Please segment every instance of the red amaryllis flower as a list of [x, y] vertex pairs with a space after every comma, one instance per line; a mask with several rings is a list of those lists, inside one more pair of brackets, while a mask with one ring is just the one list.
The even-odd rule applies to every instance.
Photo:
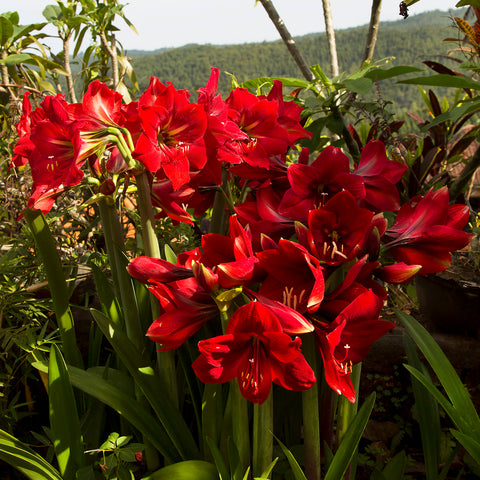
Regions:
[[226, 143], [219, 150], [219, 157], [222, 161], [234, 164], [244, 161], [253, 166], [268, 168], [269, 156], [286, 153], [289, 146], [288, 133], [278, 122], [278, 102], [259, 97], [242, 88], [234, 89], [225, 101], [229, 109], [228, 114], [229, 119], [235, 123], [245, 135], [243, 140], [235, 139]]
[[[379, 298], [384, 301], [387, 297], [387, 293], [381, 284], [372, 278], [372, 272], [378, 268], [378, 261], [372, 262], [367, 261], [369, 256], [365, 255], [351, 266], [346, 265], [341, 267], [347, 270], [341, 276], [336, 268], [326, 280], [330, 288], [323, 301], [317, 313], [324, 318], [331, 320], [335, 317], [358, 297], [370, 289]], [[344, 278], [341, 283], [332, 285], [333, 281]]]
[[469, 218], [469, 210], [467, 206], [461, 205], [449, 205], [449, 194], [446, 186], [436, 191], [432, 190], [423, 197], [417, 196], [401, 207], [394, 225], [385, 232], [386, 243], [385, 248], [397, 261], [412, 265], [421, 265], [420, 274], [425, 274], [439, 272], [447, 269], [451, 262], [450, 252], [464, 248], [474, 236], [462, 231]]
[[375, 270], [375, 276], [381, 280], [388, 283], [395, 284], [403, 284], [408, 282], [412, 280], [417, 273], [421, 270], [422, 266], [420, 265], [408, 265], [403, 262], [393, 264], [384, 266]]
[[289, 390], [301, 391], [310, 388], [316, 380], [313, 372], [300, 351], [301, 340], [297, 337], [293, 340], [284, 332], [276, 316], [259, 302], [250, 302], [237, 310], [232, 316], [226, 328], [226, 334], [199, 342], [200, 355], [193, 363], [194, 371], [202, 382], [215, 384], [227, 382], [237, 377], [241, 393], [250, 402], [261, 404], [268, 398], [272, 381]]
[[197, 285], [197, 289], [192, 289], [192, 283], [189, 279], [172, 284], [155, 283], [148, 288], [159, 299], [161, 310], [160, 315], [150, 326], [146, 334], [151, 340], [161, 345], [160, 350], [172, 350], [179, 347], [208, 321], [214, 318], [218, 313], [218, 308], [210, 294]]
[[67, 188], [79, 184], [84, 176], [81, 168], [86, 159], [90, 155], [98, 148], [98, 144], [94, 142], [85, 142], [81, 137], [80, 133], [81, 123], [71, 121], [66, 110], [66, 103], [61, 96], [47, 96], [41, 105], [45, 113], [45, 119], [39, 121], [33, 126], [30, 137], [34, 147], [29, 157], [33, 181], [33, 192], [28, 204], [28, 208], [40, 209], [45, 213], [50, 210], [56, 197]]
[[323, 207], [311, 211], [308, 218], [309, 229], [307, 235], [310, 250], [320, 260], [331, 266], [335, 266], [350, 260], [358, 255], [364, 244], [366, 235], [369, 230], [374, 213], [364, 208], [360, 208], [351, 193], [345, 190], [334, 195]]
[[179, 266], [174, 265], [166, 260], [144, 256], [139, 256], [132, 260], [127, 267], [127, 270], [130, 275], [141, 283], [150, 283], [157, 282], [168, 283], [189, 278], [193, 276], [192, 270]]
[[319, 322], [315, 324], [315, 331], [318, 347], [324, 363], [325, 373], [325, 378], [330, 387], [339, 394], [343, 394], [351, 403], [355, 402], [355, 392], [349, 375], [353, 365], [365, 359], [372, 343], [396, 326], [389, 322], [380, 320], [379, 316], [382, 306], [382, 302], [372, 291], [367, 291], [358, 297], [340, 313], [332, 323], [328, 324]]
[[260, 260], [260, 264], [267, 273], [267, 277], [262, 283], [258, 293], [266, 297], [280, 302], [302, 313], [308, 311], [313, 312], [318, 309], [324, 295], [324, 283], [323, 270], [318, 260], [299, 244], [282, 238], [278, 244], [278, 248], [258, 252], [257, 256]]
[[248, 224], [252, 233], [253, 243], [255, 250], [260, 250], [260, 240], [263, 235], [267, 235], [272, 237], [276, 242], [282, 238], [290, 238], [295, 232], [293, 219], [280, 215], [278, 209], [282, 196], [282, 194], [285, 190], [285, 182], [283, 177], [272, 180], [267, 180], [255, 191], [255, 200], [249, 200], [241, 204], [235, 206], [235, 211], [244, 224]]
[[187, 209], [190, 200], [196, 191], [187, 184], [186, 184], [175, 190], [170, 179], [162, 175], [157, 175], [152, 181], [151, 196], [152, 204], [161, 209], [155, 218], [161, 218], [170, 217], [175, 224], [179, 222], [187, 223], [193, 225], [193, 220]]
[[349, 158], [339, 149], [329, 145], [309, 166], [301, 163], [289, 165], [287, 172], [291, 187], [285, 194], [279, 207], [279, 213], [293, 219], [306, 222], [309, 211], [321, 207], [330, 196], [342, 190], [349, 190], [357, 200], [365, 197], [365, 189], [362, 177], [350, 173]]
[[408, 167], [397, 162], [388, 160], [387, 158], [384, 144], [380, 141], [370, 141], [363, 147], [359, 164], [355, 168], [353, 173], [364, 178], [366, 197], [360, 201], [360, 205], [371, 209], [376, 212], [385, 211], [397, 211], [400, 207], [400, 197], [396, 185], [399, 181]]
[[118, 127], [123, 126], [124, 120], [122, 109], [122, 95], [109, 88], [106, 84], [96, 80], [89, 84], [81, 103], [77, 103], [68, 105], [67, 110], [72, 120], [84, 122], [82, 130], [84, 134], [92, 134], [110, 127]]
[[19, 137], [18, 141], [13, 150], [12, 165], [18, 167], [26, 164], [35, 147], [30, 137], [31, 133], [31, 130], [37, 123], [45, 118], [45, 113], [42, 107], [38, 107], [32, 111], [29, 97], [30, 93], [26, 92], [23, 97], [23, 105], [22, 114], [20, 120], [16, 125], [16, 129]]
[[267, 97], [268, 100], [275, 100], [278, 104], [278, 122], [288, 133], [288, 143], [291, 145], [299, 140], [303, 138], [312, 138], [312, 133], [303, 128], [300, 123], [302, 108], [293, 101], [284, 101], [282, 89], [282, 82], [278, 80], [274, 80], [274, 83]]
[[202, 246], [203, 252], [200, 261], [204, 266], [214, 272], [217, 276], [219, 287], [228, 288], [239, 285], [247, 285], [256, 282], [261, 272], [259, 265], [259, 260], [254, 256], [253, 252], [251, 235], [248, 229], [244, 229], [238, 220], [237, 215], [231, 215], [229, 222], [229, 236], [212, 233], [203, 235], [202, 240]]
[[139, 114], [142, 130], [137, 142], [133, 156], [141, 162], [148, 171], [155, 172], [161, 168], [165, 174], [172, 182], [174, 190], [185, 184], [190, 180], [189, 169], [197, 170], [203, 167], [207, 160], [203, 136], [207, 125], [207, 119], [203, 107], [196, 104], [188, 103], [188, 93], [184, 90], [176, 90], [170, 83], [167, 87], [156, 79], [152, 78], [148, 89], [143, 93], [138, 102]]

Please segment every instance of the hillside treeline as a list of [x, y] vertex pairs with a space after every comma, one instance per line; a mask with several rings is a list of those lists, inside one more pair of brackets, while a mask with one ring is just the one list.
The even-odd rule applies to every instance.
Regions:
[[[132, 61], [142, 91], [148, 84], [150, 76], [156, 76], [163, 82], [171, 81], [176, 88], [186, 88], [193, 92], [206, 84], [212, 66], [218, 67], [223, 73], [220, 78], [219, 90], [225, 98], [231, 87], [231, 74], [240, 82], [256, 77], [271, 76], [301, 77], [302, 76], [281, 40], [272, 42], [254, 43], [235, 45], [189, 45], [179, 48], [166, 49], [149, 54], [145, 52], [132, 52]], [[457, 31], [450, 27], [453, 13], [437, 11], [422, 14], [412, 15], [406, 19], [393, 22], [384, 22], [380, 25], [375, 53], [376, 60], [394, 56], [391, 65], [411, 65], [422, 67], [422, 60], [432, 59], [446, 53], [452, 45], [444, 42], [444, 38], [457, 36]], [[366, 40], [367, 26], [336, 31], [336, 38], [340, 70], [348, 74], [357, 70], [360, 66]], [[326, 34], [311, 34], [295, 39], [310, 65], [319, 64], [328, 76], [330, 75]], [[422, 103], [416, 87], [383, 82], [379, 91], [384, 99], [394, 101], [399, 110], [407, 109], [416, 111]]]

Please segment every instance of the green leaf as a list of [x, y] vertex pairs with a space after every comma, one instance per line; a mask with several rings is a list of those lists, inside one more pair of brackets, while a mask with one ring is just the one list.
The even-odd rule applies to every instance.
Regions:
[[384, 478], [390, 480], [403, 480], [407, 461], [405, 451], [402, 451], [395, 455], [392, 459], [384, 468], [382, 472]]
[[220, 451], [214, 442], [211, 438], [207, 436], [205, 440], [210, 450], [218, 472], [221, 480], [229, 480], [230, 476], [229, 468], [224, 460]]
[[50, 425], [55, 451], [60, 471], [65, 480], [75, 480], [75, 471], [84, 466], [83, 442], [81, 433], [76, 404], [72, 387], [70, 383], [65, 362], [57, 346], [53, 344], [50, 350], [48, 382]]
[[431, 86], [435, 86], [459, 88], [464, 88], [476, 90], [480, 90], [480, 83], [470, 78], [461, 76], [454, 76], [446, 74], [436, 74], [438, 75], [416, 77], [400, 81], [396, 83], [405, 84], [426, 85]]
[[45, 18], [51, 23], [60, 21], [61, 20], [62, 14], [61, 8], [57, 5], [47, 5], [43, 11], [42, 13]]
[[[417, 414], [421, 437], [426, 473], [426, 480], [436, 480], [438, 476], [438, 472], [440, 448], [440, 437], [441, 435], [438, 405], [434, 398], [422, 387], [420, 382], [412, 375], [412, 385], [418, 416]], [[425, 377], [429, 379], [426, 369], [421, 363], [419, 359], [413, 342], [406, 334], [404, 337], [404, 343], [409, 365], [410, 365], [418, 370], [422, 370]]]
[[274, 436], [281, 448], [283, 452], [287, 459], [292, 471], [295, 480], [307, 480], [305, 475], [294, 456], [292, 453], [278, 438]]
[[177, 257], [174, 251], [169, 244], [165, 244], [164, 251], [165, 249], [165, 259], [171, 263], [175, 265], [176, 265], [177, 259]]
[[13, 36], [14, 31], [14, 27], [11, 21], [3, 15], [0, 15], [0, 46], [7, 47], [9, 43], [10, 38]]
[[62, 480], [60, 473], [50, 464], [43, 458], [16, 438], [4, 431], [0, 429], [0, 459], [18, 470], [31, 480]]
[[[460, 430], [464, 433], [472, 434], [474, 438], [480, 439], [480, 419], [468, 391], [461, 381], [454, 368], [439, 346], [423, 326], [418, 323], [414, 318], [400, 311], [396, 311], [396, 315], [409, 334], [421, 351], [437, 376], [451, 402], [451, 407], [447, 412]], [[445, 402], [441, 402], [442, 405], [445, 409]], [[424, 385], [428, 386], [428, 379]]]
[[164, 467], [148, 476], [141, 479], [142, 480], [173, 480], [171, 479], [180, 480], [219, 480], [219, 475], [214, 465], [208, 462], [197, 460], [188, 460], [186, 461], [180, 462]]
[[[181, 461], [180, 456], [172, 444], [160, 422], [144, 407], [139, 403], [135, 397], [125, 394], [124, 390], [114, 386], [106, 380], [90, 372], [82, 370], [76, 367], [68, 366], [68, 372], [72, 385], [104, 403], [114, 409], [144, 435], [148, 438], [154, 447], [171, 462]], [[39, 362], [34, 362], [33, 366], [41, 371], [48, 371], [47, 366]], [[160, 395], [160, 402], [164, 395]]]
[[353, 457], [364, 430], [369, 418], [375, 402], [375, 392], [372, 392], [366, 399], [351, 423], [344, 436], [333, 458], [329, 468], [323, 480], [334, 480], [341, 479], [346, 471]]
[[27, 54], [12, 54], [0, 60], [0, 64], [3, 65], [8, 66], [12, 66], [27, 62], [28, 61], [32, 59], [31, 55]]
[[345, 88], [353, 92], [360, 94], [367, 94], [371, 90], [373, 83], [370, 79], [366, 78], [360, 78], [358, 79], [348, 79], [344, 81]]
[[480, 442], [473, 438], [471, 436], [453, 429], [449, 429], [452, 434], [467, 451], [476, 463], [480, 466]]
[[368, 71], [364, 76], [365, 77], [370, 79], [373, 81], [379, 81], [410, 73], [422, 72], [422, 70], [418, 68], [409, 66], [396, 66], [387, 69], [377, 68]]
[[120, 328], [123, 328], [124, 322], [117, 297], [114, 292], [112, 283], [107, 276], [93, 261], [89, 261], [89, 265], [93, 274], [97, 293], [104, 313], [109, 317], [112, 323]]
[[142, 356], [124, 332], [115, 328], [109, 319], [101, 311], [90, 310], [100, 328], [115, 350], [117, 354], [152, 407], [156, 415], [164, 427], [176, 450], [182, 459], [200, 458], [200, 454], [189, 429], [179, 411], [170, 399], [161, 379], [151, 367], [150, 361], [146, 356]]
[[480, 0], [460, 0], [459, 2], [455, 4], [456, 7], [469, 6], [471, 6], [476, 8], [480, 8]]

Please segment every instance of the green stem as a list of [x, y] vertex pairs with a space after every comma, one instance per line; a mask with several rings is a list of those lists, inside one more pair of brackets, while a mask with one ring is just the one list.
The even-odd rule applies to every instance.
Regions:
[[144, 342], [144, 335], [140, 321], [137, 302], [132, 280], [127, 271], [126, 272], [127, 260], [125, 250], [124, 239], [117, 210], [114, 204], [107, 201], [107, 199], [102, 199], [99, 203], [99, 207], [102, 224], [112, 275], [116, 289], [116, 292], [120, 300], [124, 317], [125, 327], [125, 331], [130, 339], [141, 352], [143, 350]]
[[333, 429], [335, 410], [335, 406], [337, 394], [327, 383], [323, 374], [321, 380], [319, 408], [320, 422], [320, 434], [322, 441], [322, 451], [324, 455], [323, 446], [324, 444], [331, 450], [333, 450]]
[[219, 448], [220, 434], [222, 430], [223, 411], [222, 388], [222, 384], [205, 384], [202, 402], [202, 418], [201, 422], [203, 439], [203, 450], [205, 459], [214, 460], [207, 442], [207, 437]]
[[271, 464], [273, 455], [273, 393], [272, 391], [266, 401], [262, 405], [254, 404], [253, 421], [253, 477], [263, 477], [263, 474]]
[[[241, 394], [238, 381], [235, 379], [230, 382], [229, 389], [229, 396], [228, 400], [231, 404], [232, 418], [232, 438], [238, 452], [241, 471], [237, 474], [242, 478], [246, 470], [250, 464], [250, 446], [249, 429], [248, 402]], [[229, 311], [221, 311], [220, 316], [223, 332], [225, 333], [229, 318]]]
[[[359, 388], [362, 364], [360, 363], [354, 365], [350, 374], [353, 386], [357, 397], [355, 403], [352, 404], [344, 395], [339, 398], [337, 413], [337, 449], [344, 437], [358, 410], [358, 392]], [[356, 458], [356, 453], [353, 459], [343, 478], [345, 480], [349, 480], [351, 477], [351, 472], [352, 466], [355, 462]]]
[[135, 176], [137, 186], [138, 202], [138, 206], [141, 222], [142, 232], [142, 236], [145, 254], [153, 258], [161, 258], [160, 250], [158, 240], [155, 229], [155, 221], [153, 207], [151, 201], [149, 180], [147, 172], [143, 172]]
[[308, 480], [316, 480], [321, 478], [321, 446], [320, 429], [318, 376], [317, 371], [317, 356], [315, 340], [312, 334], [303, 337], [303, 352], [306, 360], [314, 371], [318, 381], [309, 389], [302, 392], [303, 430], [304, 434], [305, 456], [305, 473]]
[[83, 362], [80, 351], [78, 348], [74, 327], [74, 320], [69, 305], [69, 293], [63, 270], [53, 237], [45, 218], [40, 210], [34, 210], [26, 209], [23, 214], [31, 231], [46, 274], [63, 347], [63, 353], [67, 364], [83, 368]]
[[237, 379], [235, 379], [230, 382], [230, 392], [232, 403], [232, 436], [239, 455], [241, 472], [241, 479], [246, 471], [250, 464], [250, 446], [249, 429], [248, 406], [248, 402], [241, 394]]
[[350, 376], [357, 396], [357, 400], [355, 403], [351, 403], [344, 395], [340, 396], [338, 401], [337, 416], [337, 446], [340, 444], [349, 426], [356, 414], [358, 409], [358, 393], [361, 371], [361, 362], [353, 366]]
[[222, 187], [219, 187], [215, 195], [210, 227], [209, 232], [212, 233], [225, 234], [226, 213], [225, 209], [227, 202], [226, 195], [223, 189], [228, 183], [228, 173], [225, 168], [222, 172], [222, 179], [223, 183]]
[[[148, 174], [144, 171], [136, 176], [138, 209], [140, 214], [143, 242], [145, 255], [154, 258], [161, 258], [161, 255], [155, 227], [155, 221], [153, 207], [151, 202], [150, 189]], [[178, 406], [178, 390], [175, 363], [175, 351], [157, 352], [157, 357], [159, 368], [159, 373], [168, 387], [168, 390], [174, 403]], [[152, 318], [157, 318], [159, 313], [157, 300], [151, 295], [151, 302]]]

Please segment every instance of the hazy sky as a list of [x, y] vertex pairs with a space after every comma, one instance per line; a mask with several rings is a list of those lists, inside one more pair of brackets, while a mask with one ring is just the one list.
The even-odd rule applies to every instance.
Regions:
[[[121, 30], [118, 34], [118, 38], [126, 49], [154, 50], [159, 48], [180, 46], [191, 43], [232, 44], [276, 40], [279, 36], [260, 2], [255, 7], [255, 0], [123, 0], [125, 16], [136, 26], [138, 36], [120, 19], [116, 24]], [[322, 0], [272, 0], [275, 6], [293, 36], [324, 31]], [[331, 0], [334, 27], [340, 29], [369, 23], [371, 0]], [[46, 5], [55, 4], [55, 0], [20, 0], [11, 4], [20, 15], [20, 24], [26, 24], [44, 21], [42, 12]], [[409, 8], [411, 16], [421, 12], [438, 9], [442, 10], [455, 9], [456, 0], [421, 0]], [[382, 20], [399, 20], [399, 0], [382, 0]], [[2, 4], [6, 6], [9, 2], [2, 0]]]

